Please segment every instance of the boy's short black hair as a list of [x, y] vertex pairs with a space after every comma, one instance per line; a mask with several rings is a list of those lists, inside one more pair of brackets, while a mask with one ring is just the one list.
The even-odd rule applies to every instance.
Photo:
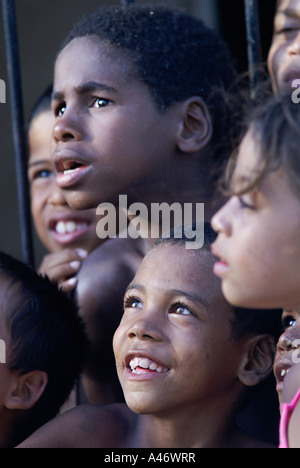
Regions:
[[[62, 46], [61, 50], [73, 39], [92, 35], [97, 36], [106, 43], [126, 53], [132, 62], [138, 79], [147, 85], [157, 106], [162, 112], [175, 102], [179, 102], [193, 96], [200, 96], [208, 106], [213, 121], [214, 137], [214, 142], [220, 144], [222, 154], [229, 140], [228, 136], [234, 125], [230, 120], [230, 113], [221, 90], [228, 90], [234, 83], [236, 76], [235, 68], [227, 46], [223, 40], [216, 32], [209, 28], [200, 20], [179, 10], [163, 6], [151, 5], [131, 5], [126, 7], [118, 6], [101, 7], [97, 12], [83, 17], [79, 23], [74, 25]], [[223, 137], [223, 144], [219, 143]]]
[[[238, 340], [245, 335], [268, 334], [272, 335], [276, 341], [277, 341], [282, 331], [282, 324], [281, 319], [282, 313], [282, 309], [272, 309], [268, 310], [262, 309], [250, 309], [232, 306], [233, 314], [233, 318], [231, 321], [231, 327], [234, 338]], [[204, 228], [204, 243], [201, 251], [208, 255], [213, 256], [211, 252], [211, 244], [215, 241], [217, 234], [212, 228], [210, 223], [206, 222], [202, 226], [195, 224], [189, 226], [185, 226], [173, 229], [169, 234], [169, 237], [163, 237], [156, 241], [153, 248], [162, 244], [178, 244], [184, 247], [187, 241], [191, 241], [191, 233]], [[190, 233], [187, 237], [186, 233]]]
[[22, 418], [20, 432], [24, 438], [57, 414], [69, 395], [79, 377], [85, 359], [87, 340], [83, 323], [77, 314], [77, 310], [72, 301], [48, 279], [37, 274], [33, 269], [22, 262], [0, 251], [0, 281], [4, 290], [0, 299], [0, 312], [4, 318], [9, 338], [7, 345], [7, 368], [22, 375], [31, 371], [38, 370], [46, 372], [48, 376], [48, 382], [44, 392], [38, 402], [28, 412], [28, 418]]

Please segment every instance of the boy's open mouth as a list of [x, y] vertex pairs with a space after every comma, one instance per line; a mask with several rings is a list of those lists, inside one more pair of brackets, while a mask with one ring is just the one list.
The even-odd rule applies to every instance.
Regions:
[[68, 174], [73, 171], [78, 170], [83, 167], [85, 165], [76, 161], [63, 161], [61, 160], [57, 162], [56, 165], [57, 174], [64, 174], [64, 175]]
[[58, 159], [55, 161], [56, 173], [57, 171], [56, 179], [57, 185], [61, 188], [68, 188], [79, 182], [82, 177], [87, 174], [91, 167], [88, 165], [78, 161], [74, 159]]

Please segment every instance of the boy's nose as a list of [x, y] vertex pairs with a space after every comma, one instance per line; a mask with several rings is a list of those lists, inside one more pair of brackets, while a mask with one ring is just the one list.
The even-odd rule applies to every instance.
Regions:
[[140, 340], [147, 340], [162, 341], [163, 337], [163, 333], [157, 322], [154, 323], [153, 321], [148, 319], [146, 318], [141, 318], [135, 321], [132, 325], [128, 330], [128, 337], [132, 339], [137, 338]]
[[66, 110], [64, 115], [59, 118], [56, 122], [54, 126], [53, 133], [54, 140], [56, 143], [61, 142], [66, 142], [72, 140], [82, 140], [82, 131], [80, 127], [80, 123], [74, 118], [70, 117]]

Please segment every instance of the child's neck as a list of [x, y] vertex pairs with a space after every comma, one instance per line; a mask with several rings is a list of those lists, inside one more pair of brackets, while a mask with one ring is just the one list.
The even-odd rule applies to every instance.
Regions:
[[[207, 404], [200, 408], [182, 409], [181, 411], [177, 409], [170, 414], [157, 416], [149, 415], [140, 415], [131, 440], [128, 446], [142, 448], [225, 448], [232, 446], [232, 441], [239, 439], [239, 431], [233, 422], [234, 417], [231, 410], [226, 410], [226, 405], [219, 411], [212, 411], [212, 406]], [[214, 419], [210, 415], [215, 414]]]

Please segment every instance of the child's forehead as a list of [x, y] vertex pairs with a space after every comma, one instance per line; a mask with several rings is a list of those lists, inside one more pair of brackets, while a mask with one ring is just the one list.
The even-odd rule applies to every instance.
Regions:
[[115, 46], [93, 35], [94, 36], [81, 37], [75, 38], [66, 45], [59, 54], [56, 60], [55, 71], [60, 68], [64, 68], [64, 73], [68, 73], [69, 65], [75, 60], [77, 60], [79, 65], [81, 64], [82, 68], [85, 69], [86, 73], [95, 69], [95, 65], [102, 71], [107, 71], [108, 67], [116, 71], [121, 75], [125, 75], [132, 74], [134, 66], [130, 53], [123, 49], [119, 49]]
[[153, 280], [157, 279], [157, 284], [167, 283], [171, 287], [176, 284], [182, 283], [187, 285], [185, 286], [194, 285], [197, 289], [201, 281], [202, 285], [207, 282], [212, 290], [216, 286], [219, 290], [219, 281], [213, 276], [213, 266], [214, 258], [211, 253], [207, 248], [197, 249], [186, 249], [184, 241], [179, 243], [172, 243], [164, 242], [156, 246], [147, 254], [142, 263], [141, 267], [138, 271], [137, 276], [141, 278], [151, 276]]

